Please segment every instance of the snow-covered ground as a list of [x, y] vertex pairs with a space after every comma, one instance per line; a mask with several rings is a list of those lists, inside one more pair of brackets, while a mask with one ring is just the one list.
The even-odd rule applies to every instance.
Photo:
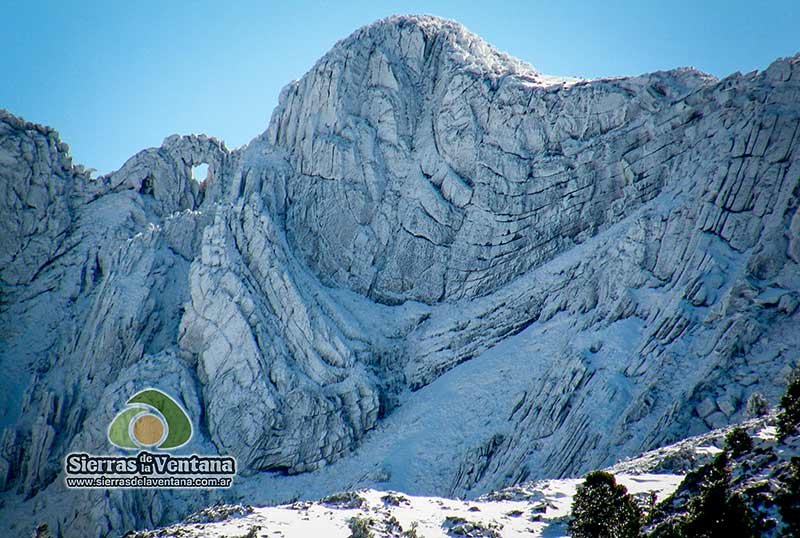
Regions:
[[[282, 506], [257, 508], [243, 517], [232, 517], [223, 521], [176, 525], [144, 536], [165, 536], [198, 537], [246, 536], [255, 529], [249, 536], [297, 538], [316, 537], [345, 538], [351, 534], [348, 524], [353, 517], [371, 520], [370, 527], [376, 536], [392, 536], [414, 528], [419, 535], [428, 538], [453, 536], [452, 527], [473, 525], [484, 529], [485, 536], [492, 536], [492, 530], [504, 537], [545, 537], [565, 536], [566, 522], [576, 489], [581, 480], [575, 479], [538, 481], [520, 491], [508, 492], [508, 500], [502, 500], [503, 492], [473, 502], [437, 497], [413, 496], [371, 489], [355, 492], [350, 504], [364, 503], [360, 508], [338, 507], [324, 502], [299, 502]], [[621, 474], [616, 477], [633, 494], [649, 495], [654, 491], [660, 500], [671, 494], [683, 479], [683, 475], [667, 474], [647, 474], [635, 475]]]
[[[565, 536], [574, 496], [582, 479], [566, 478], [541, 480], [507, 488], [471, 500], [409, 494], [375, 489], [362, 489], [337, 494], [315, 501], [299, 501], [276, 506], [252, 507], [248, 505], [216, 505], [197, 512], [182, 522], [165, 528], [137, 533], [135, 538], [176, 537], [263, 537], [318, 537], [345, 538], [351, 535], [350, 521], [358, 519], [365, 523], [376, 538], [391, 537], [538, 537], [551, 538]], [[708, 463], [721, 452], [731, 426], [688, 438], [619, 463], [607, 469], [637, 500], [647, 514], [651, 509], [654, 493], [656, 502], [664, 501], [677, 491], [688, 472]], [[754, 483], [775, 485], [775, 477], [789, 460], [800, 452], [800, 437], [794, 435], [781, 442], [775, 437], [774, 415], [746, 421], [740, 424], [753, 438], [756, 445], [751, 454], [732, 459], [734, 489], [741, 492]], [[685, 490], [677, 506], [679, 512], [687, 494]], [[766, 515], [760, 513], [759, 517], [778, 517], [771, 513]], [[674, 505], [676, 501], [672, 498], [666, 505]]]

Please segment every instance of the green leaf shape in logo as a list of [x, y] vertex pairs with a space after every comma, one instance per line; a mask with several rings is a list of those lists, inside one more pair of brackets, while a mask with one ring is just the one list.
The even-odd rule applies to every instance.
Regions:
[[182, 446], [188, 442], [192, 435], [192, 425], [185, 411], [170, 397], [159, 390], [150, 388], [139, 392], [127, 401], [127, 405], [138, 404], [143, 404], [158, 410], [167, 424], [168, 432], [166, 438], [157, 448], [162, 449], [170, 449]]
[[118, 414], [111, 423], [108, 430], [108, 438], [111, 443], [121, 448], [134, 449], [138, 448], [131, 438], [129, 432], [129, 428], [132, 421], [135, 417], [147, 411], [147, 408], [140, 406], [128, 408]]

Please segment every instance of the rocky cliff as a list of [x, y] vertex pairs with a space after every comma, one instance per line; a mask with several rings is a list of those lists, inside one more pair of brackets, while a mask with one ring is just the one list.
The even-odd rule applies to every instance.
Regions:
[[[718, 80], [688, 68], [627, 78], [588, 81], [552, 78], [496, 50], [455, 23], [429, 17], [393, 17], [365, 27], [339, 43], [300, 80], [286, 86], [266, 132], [236, 151], [207, 136], [169, 136], [160, 147], [139, 152], [115, 173], [94, 179], [73, 163], [56, 132], [4, 113], [0, 117], [0, 356], [3, 384], [0, 454], [1, 518], [27, 530], [44, 519], [67, 536], [99, 536], [173, 521], [218, 498], [270, 503], [371, 484], [418, 494], [471, 496], [533, 478], [570, 476], [741, 418], [743, 403], [755, 391], [775, 400], [800, 346], [800, 57], [778, 60], [765, 70]], [[188, 452], [233, 454], [244, 472], [231, 490], [207, 492], [67, 491], [61, 477], [63, 456], [73, 450], [107, 454], [106, 427], [128, 396], [149, 385], [177, 396], [196, 424]], [[208, 163], [210, 176], [200, 184], [192, 179], [191, 168]]]

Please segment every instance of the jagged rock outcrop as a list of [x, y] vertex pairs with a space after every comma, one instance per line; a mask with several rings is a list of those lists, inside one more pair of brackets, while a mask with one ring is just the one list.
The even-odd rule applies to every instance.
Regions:
[[0, 266], [3, 282], [11, 286], [27, 284], [34, 279], [45, 264], [56, 256], [61, 241], [71, 222], [67, 201], [74, 182], [74, 174], [66, 145], [61, 142], [56, 132], [48, 128], [29, 124], [3, 111], [0, 126], [0, 137], [3, 177], [0, 216], [3, 233], [0, 237]]
[[[287, 182], [287, 232], [297, 251], [324, 282], [347, 287], [383, 302], [396, 303], [411, 299], [429, 303], [484, 295], [597, 232], [602, 225], [616, 221], [656, 195], [664, 180], [661, 166], [679, 146], [669, 140], [680, 132], [658, 123], [657, 113], [710, 77], [688, 70], [650, 75], [639, 79], [554, 85], [527, 66], [491, 48], [457, 24], [422, 18], [366, 27], [339, 44], [302, 79], [284, 89], [267, 134], [269, 142], [286, 150], [295, 173]], [[653, 139], [654, 155], [641, 152], [641, 147]], [[693, 110], [684, 104], [677, 116], [688, 118]]]
[[[776, 399], [800, 341], [800, 157], [800, 57], [778, 60], [765, 71], [717, 80], [689, 68], [619, 79], [585, 81], [550, 78], [495, 50], [457, 24], [430, 17], [393, 17], [363, 28], [336, 45], [305, 77], [285, 88], [266, 132], [236, 151], [206, 136], [173, 136], [133, 157], [118, 171], [95, 180], [74, 165], [55, 132], [3, 113], [0, 117], [0, 358], [4, 379], [0, 470], [6, 516], [21, 513], [20, 525], [47, 518], [66, 535], [101, 534], [166, 523], [204, 502], [254, 493], [272, 501], [374, 483], [426, 493], [472, 495], [528, 479], [575, 474], [738, 419], [751, 392]], [[151, 384], [175, 395], [192, 414], [196, 435], [186, 450], [234, 454], [244, 475], [233, 489], [197, 498], [174, 492], [71, 493], [59, 479], [63, 457], [69, 450], [106, 451], [105, 426], [129, 394]], [[201, 185], [191, 179], [191, 167], [208, 163], [210, 176]]]
[[343, 332], [330, 318], [312, 294], [320, 288], [310, 283], [288, 253], [285, 242], [258, 198], [252, 197], [249, 203], [218, 211], [212, 224], [206, 227], [200, 253], [189, 274], [191, 297], [182, 320], [178, 342], [184, 350], [198, 357], [198, 373], [204, 386], [210, 434], [222, 450], [232, 451], [247, 469], [283, 469], [293, 472], [304, 471], [342, 456], [369, 429], [375, 426], [380, 406], [376, 383], [365, 364], [370, 348]]

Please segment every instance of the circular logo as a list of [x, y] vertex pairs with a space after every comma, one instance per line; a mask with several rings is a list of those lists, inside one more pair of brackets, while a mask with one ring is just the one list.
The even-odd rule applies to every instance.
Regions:
[[127, 407], [116, 416], [109, 426], [108, 439], [115, 446], [126, 449], [148, 448], [169, 449], [177, 448], [187, 443], [192, 435], [192, 426], [187, 414], [175, 400], [159, 390], [151, 388], [137, 393], [127, 401]]

